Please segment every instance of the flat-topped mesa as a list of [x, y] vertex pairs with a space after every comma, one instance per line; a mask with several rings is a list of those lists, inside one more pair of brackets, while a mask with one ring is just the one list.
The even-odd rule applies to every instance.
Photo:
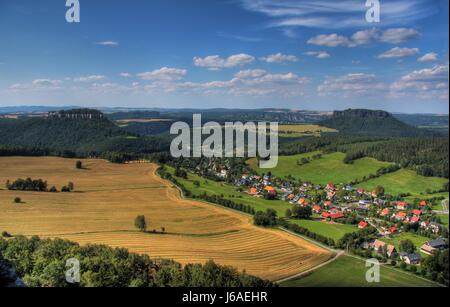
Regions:
[[333, 117], [349, 117], [368, 118], [387, 118], [392, 117], [392, 114], [386, 111], [379, 110], [359, 109], [346, 109], [348, 110], [340, 111], [334, 111], [333, 113]]
[[54, 112], [49, 112], [49, 118], [56, 118], [77, 119], [101, 119], [105, 118], [104, 114], [97, 110], [84, 108], [86, 109], [79, 109], [65, 110]]

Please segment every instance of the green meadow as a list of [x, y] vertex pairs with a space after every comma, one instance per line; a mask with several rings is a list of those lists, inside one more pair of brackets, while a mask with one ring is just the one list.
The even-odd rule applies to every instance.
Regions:
[[[277, 177], [287, 177], [289, 174], [295, 178], [314, 183], [323, 185], [329, 182], [337, 183], [347, 183], [356, 179], [361, 179], [365, 176], [376, 173], [378, 169], [389, 165], [391, 163], [381, 162], [371, 158], [364, 158], [357, 160], [352, 164], [345, 164], [343, 161], [345, 154], [340, 152], [322, 155], [321, 159], [311, 159], [310, 163], [298, 165], [298, 162], [303, 158], [309, 158], [321, 152], [311, 152], [311, 153], [289, 156], [280, 156], [277, 167], [269, 171]], [[256, 159], [252, 159], [248, 162], [258, 173], [263, 173], [268, 171], [258, 167]]]
[[447, 214], [440, 214], [438, 215], [441, 220], [441, 223], [447, 227], [448, 229], [449, 225], [449, 215]]
[[[284, 217], [286, 209], [292, 207], [289, 203], [279, 200], [275, 200], [271, 201], [249, 195], [239, 191], [234, 186], [221, 182], [217, 182], [203, 178], [190, 172], [188, 174], [188, 179], [184, 179], [177, 177], [174, 178], [183, 185], [196, 196], [206, 193], [209, 195], [223, 195], [223, 198], [234, 201], [234, 202], [252, 206], [257, 211], [264, 211], [269, 208], [276, 210], [279, 217]], [[170, 167], [166, 166], [167, 171], [173, 175], [174, 173], [174, 169]], [[193, 183], [197, 181], [201, 184], [198, 187]]]
[[[417, 252], [421, 251], [420, 250], [420, 247], [426, 242], [430, 240], [429, 238], [407, 232], [406, 232], [401, 233], [401, 234], [393, 236], [393, 238], [387, 238], [379, 239], [382, 241], [395, 246], [397, 250], [398, 253], [399, 251], [400, 242], [404, 240], [411, 240], [417, 248]], [[421, 253], [423, 257], [427, 255]]]
[[361, 184], [362, 187], [368, 190], [373, 190], [378, 186], [382, 186], [385, 188], [385, 192], [393, 195], [397, 195], [405, 193], [410, 193], [414, 196], [420, 197], [422, 194], [426, 194], [427, 190], [433, 191], [440, 190], [448, 179], [435, 177], [426, 177], [418, 175], [415, 171], [402, 169], [393, 173], [387, 174], [381, 177], [370, 180]]
[[348, 256], [342, 256], [337, 260], [318, 269], [303, 277], [291, 280], [281, 283], [281, 286], [288, 287], [436, 287], [437, 284], [414, 275], [390, 267], [382, 266], [381, 268], [380, 283], [368, 283], [365, 278], [367, 269], [363, 260]]
[[334, 240], [336, 242], [343, 237], [346, 233], [350, 233], [358, 231], [358, 227], [354, 225], [338, 224], [332, 224], [324, 222], [317, 220], [293, 220], [292, 218], [291, 222], [309, 230], [315, 233]]

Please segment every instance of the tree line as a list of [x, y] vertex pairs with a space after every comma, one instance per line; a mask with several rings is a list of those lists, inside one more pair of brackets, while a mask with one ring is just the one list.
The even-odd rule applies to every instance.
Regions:
[[306, 153], [319, 150], [326, 154], [339, 151], [347, 154], [343, 161], [346, 163], [351, 163], [355, 160], [365, 157], [370, 157], [382, 161], [395, 163], [401, 167], [414, 170], [420, 175], [429, 177], [433, 176], [438, 177], [449, 178], [449, 141], [447, 137], [432, 136], [422, 137], [382, 137], [354, 136], [337, 133], [333, 134], [325, 133], [320, 138], [314, 137], [305, 137], [299, 140], [281, 144], [280, 155], [292, 155]]
[[[27, 238], [20, 236], [8, 240], [0, 239], [0, 252], [7, 263], [14, 268], [17, 274], [24, 282], [26, 286], [35, 287], [270, 287], [275, 285], [270, 282], [238, 271], [231, 267], [218, 265], [211, 260], [204, 264], [188, 264], [184, 266], [174, 261], [163, 259], [152, 259], [148, 256], [131, 253], [127, 250], [122, 248], [113, 248], [101, 245], [93, 245], [81, 246], [76, 243], [60, 239], [53, 240], [36, 237]], [[75, 258], [80, 262], [80, 284], [68, 284], [65, 279], [66, 265], [66, 259]]]
[[[55, 186], [48, 188], [48, 182], [41, 179], [33, 179], [29, 178], [23, 179], [20, 178], [12, 182], [7, 180], [5, 185], [8, 190], [19, 191], [23, 191], [46, 192], [59, 192]], [[74, 189], [74, 183], [70, 182], [61, 188], [61, 192], [72, 192]]]

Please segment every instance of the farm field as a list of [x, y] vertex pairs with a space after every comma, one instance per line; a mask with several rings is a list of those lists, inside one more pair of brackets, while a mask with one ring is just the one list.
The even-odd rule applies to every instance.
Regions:
[[[189, 172], [187, 179], [175, 177], [178, 182], [182, 184], [196, 196], [206, 193], [209, 195], [223, 195], [223, 198], [231, 200], [237, 203], [241, 203], [252, 206], [257, 211], [264, 211], [269, 208], [273, 209], [277, 211], [278, 216], [284, 216], [286, 210], [292, 206], [288, 202], [277, 200], [267, 200], [249, 195], [238, 191], [232, 186], [225, 183], [217, 182], [203, 178], [195, 174]], [[173, 175], [174, 173], [174, 169], [170, 167], [166, 166], [167, 171]], [[200, 183], [199, 187], [194, 186], [195, 181]]]
[[332, 239], [336, 242], [343, 237], [346, 233], [350, 233], [358, 231], [357, 227], [353, 225], [339, 224], [328, 223], [320, 221], [314, 220], [296, 220], [292, 219], [291, 222], [318, 234]]
[[295, 125], [279, 125], [278, 132], [279, 130], [279, 136], [284, 137], [291, 137], [312, 136], [310, 135], [316, 136], [320, 136], [322, 132], [337, 132], [337, 130], [312, 124], [297, 124]]
[[[285, 216], [285, 211], [292, 206], [292, 205], [284, 201], [277, 200], [273, 201], [269, 201], [262, 198], [258, 198], [235, 190], [235, 188], [227, 184], [207, 180], [192, 173], [188, 173], [188, 179], [176, 177], [177, 181], [184, 185], [185, 187], [195, 195], [199, 195], [205, 193], [209, 195], [223, 195], [224, 198], [231, 200], [237, 203], [241, 203], [252, 206], [257, 211], [264, 211], [269, 208], [276, 210], [279, 217]], [[290, 222], [294, 223], [311, 231], [326, 237], [334, 239], [336, 241], [343, 237], [344, 234], [357, 231], [357, 227], [352, 225], [336, 224], [326, 223], [314, 220], [296, 220], [292, 219]], [[166, 166], [167, 171], [173, 175], [174, 169], [170, 167]], [[199, 187], [194, 186], [195, 181], [200, 183]]]
[[426, 177], [418, 175], [417, 173], [411, 170], [402, 169], [393, 173], [387, 174], [381, 177], [370, 180], [361, 184], [362, 187], [371, 190], [380, 185], [384, 187], [387, 194], [398, 195], [404, 193], [411, 193], [412, 195], [420, 198], [421, 194], [426, 194], [427, 190], [435, 191], [436, 190], [440, 190], [448, 179], [433, 177]]
[[[356, 179], [361, 179], [365, 176], [376, 173], [377, 170], [390, 164], [391, 163], [381, 162], [371, 158], [363, 158], [355, 161], [354, 164], [346, 164], [342, 162], [346, 154], [340, 152], [322, 155], [321, 159], [313, 160], [309, 163], [300, 166], [296, 163], [303, 158], [309, 158], [321, 152], [311, 152], [311, 153], [289, 156], [280, 156], [278, 164], [276, 168], [270, 170], [275, 176], [284, 177], [291, 175], [295, 178], [311, 182], [317, 184], [327, 184], [328, 182], [339, 183], [346, 183]], [[268, 171], [258, 168], [256, 159], [252, 159], [248, 162], [258, 173], [263, 173]]]
[[434, 287], [438, 285], [413, 275], [385, 266], [381, 266], [381, 274], [380, 283], [367, 283], [365, 276], [367, 269], [364, 261], [348, 256], [342, 256], [337, 260], [318, 269], [303, 277], [283, 282], [280, 286], [291, 287]]
[[[331, 255], [328, 251], [299, 238], [281, 231], [254, 227], [250, 218], [236, 212], [200, 202], [180, 198], [178, 189], [155, 175], [156, 165], [150, 164], [130, 164], [122, 165], [112, 164], [102, 160], [83, 160], [84, 170], [75, 170], [75, 160], [49, 157], [41, 158], [3, 157], [0, 160], [0, 182], [28, 177], [46, 179], [50, 186], [54, 185], [59, 189], [70, 181], [75, 184], [75, 193], [47, 193], [0, 190], [0, 231], [7, 231], [14, 235], [38, 235], [42, 237], [58, 237], [76, 241], [82, 244], [93, 243], [127, 248], [133, 252], [148, 254], [152, 257], [160, 257], [173, 259], [182, 263], [203, 262], [212, 259], [221, 265], [230, 265], [254, 275], [273, 280], [293, 275], [315, 266], [329, 259]], [[149, 230], [165, 228], [166, 234], [141, 233], [134, 229], [134, 218], [138, 215], [146, 215]], [[20, 197], [24, 203], [13, 204], [14, 197]]]

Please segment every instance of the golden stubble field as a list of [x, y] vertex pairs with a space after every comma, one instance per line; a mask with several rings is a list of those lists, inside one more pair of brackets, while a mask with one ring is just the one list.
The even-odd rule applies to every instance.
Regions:
[[[155, 175], [156, 164], [130, 164], [122, 165], [112, 164], [102, 160], [83, 160], [83, 164], [86, 169], [80, 170], [75, 169], [75, 160], [49, 157], [30, 158], [20, 157], [0, 157], [0, 231], [7, 231], [15, 235], [38, 235], [42, 237], [60, 237], [84, 244], [93, 243], [127, 248], [134, 252], [147, 254], [151, 256], [173, 259], [182, 263], [203, 262], [211, 259], [223, 265], [230, 265], [254, 275], [273, 280], [279, 279], [299, 273], [328, 260], [332, 256], [329, 252], [306, 241], [281, 231], [259, 228], [252, 225], [251, 218], [230, 210], [204, 203], [181, 198], [178, 189]], [[75, 193], [44, 193], [9, 191], [4, 188], [5, 181], [26, 177], [46, 179], [50, 186], [54, 185], [59, 189], [70, 181], [75, 184]], [[134, 227], [134, 217], [142, 214], [146, 216], [149, 230], [165, 227], [167, 234], [139, 233]], [[13, 204], [14, 197], [21, 197], [23, 204]]]

